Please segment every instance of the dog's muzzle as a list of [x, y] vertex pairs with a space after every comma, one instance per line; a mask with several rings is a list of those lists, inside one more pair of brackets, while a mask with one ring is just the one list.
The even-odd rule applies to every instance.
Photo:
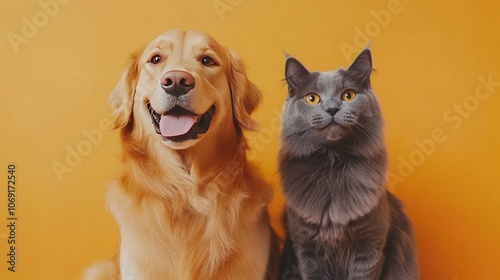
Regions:
[[162, 136], [164, 141], [182, 142], [184, 141], [197, 139], [199, 135], [206, 133], [208, 130], [215, 112], [215, 105], [211, 106], [208, 111], [201, 115], [198, 115], [180, 106], [176, 106], [171, 109], [162, 115], [156, 113], [149, 103], [146, 103], [156, 132]]

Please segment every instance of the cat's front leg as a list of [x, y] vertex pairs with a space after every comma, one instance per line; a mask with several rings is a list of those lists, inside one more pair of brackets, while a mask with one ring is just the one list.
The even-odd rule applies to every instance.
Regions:
[[300, 273], [303, 280], [328, 280], [333, 279], [331, 273], [332, 266], [330, 256], [322, 247], [318, 247], [317, 244], [311, 243], [301, 245], [297, 248], [298, 262]]
[[354, 261], [349, 270], [349, 276], [346, 280], [379, 280], [381, 275], [384, 262], [384, 257], [383, 253], [379, 252], [374, 253], [366, 252], [362, 252], [357, 255], [354, 259]]
[[302, 280], [299, 269], [298, 264], [297, 256], [293, 247], [292, 241], [288, 232], [284, 242], [281, 260], [280, 259], [279, 273], [280, 277], [279, 280]]

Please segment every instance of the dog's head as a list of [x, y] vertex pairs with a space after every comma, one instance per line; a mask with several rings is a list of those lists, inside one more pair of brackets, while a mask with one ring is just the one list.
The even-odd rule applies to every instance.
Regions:
[[174, 30], [161, 35], [150, 43], [145, 49], [134, 53], [121, 79], [111, 95], [110, 102], [116, 114], [115, 127], [130, 131], [138, 130], [147, 137], [156, 139], [172, 149], [185, 149], [193, 146], [205, 138], [229, 127], [237, 133], [241, 133], [241, 129], [254, 130], [255, 124], [249, 116], [259, 103], [261, 98], [261, 93], [253, 83], [248, 80], [242, 63], [236, 53], [222, 46], [206, 34], [196, 31], [184, 31]]

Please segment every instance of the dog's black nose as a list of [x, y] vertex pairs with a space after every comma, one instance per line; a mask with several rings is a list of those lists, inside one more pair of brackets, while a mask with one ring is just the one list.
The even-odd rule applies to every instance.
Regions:
[[182, 71], [169, 71], [163, 75], [161, 81], [161, 85], [167, 94], [178, 96], [184, 95], [188, 93], [192, 89], [195, 87], [195, 82], [194, 77], [190, 74], [186, 72]]

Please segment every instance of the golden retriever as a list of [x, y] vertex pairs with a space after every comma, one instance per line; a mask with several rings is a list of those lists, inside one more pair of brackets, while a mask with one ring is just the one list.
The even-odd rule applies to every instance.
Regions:
[[151, 42], [145, 49], [134, 54], [121, 79], [109, 98], [116, 115], [115, 127], [121, 128], [124, 168], [121, 178], [110, 185], [107, 195], [107, 203], [118, 224], [120, 235], [119, 249], [111, 261], [94, 265], [86, 271], [84, 279], [185, 280], [199, 280], [277, 279], [276, 268], [278, 250], [274, 233], [269, 224], [267, 206], [272, 196], [272, 190], [246, 158], [246, 142], [242, 130], [254, 130], [256, 125], [250, 116], [261, 100], [261, 92], [247, 77], [240, 58], [232, 51], [222, 46], [203, 32], [174, 30], [163, 34]]

